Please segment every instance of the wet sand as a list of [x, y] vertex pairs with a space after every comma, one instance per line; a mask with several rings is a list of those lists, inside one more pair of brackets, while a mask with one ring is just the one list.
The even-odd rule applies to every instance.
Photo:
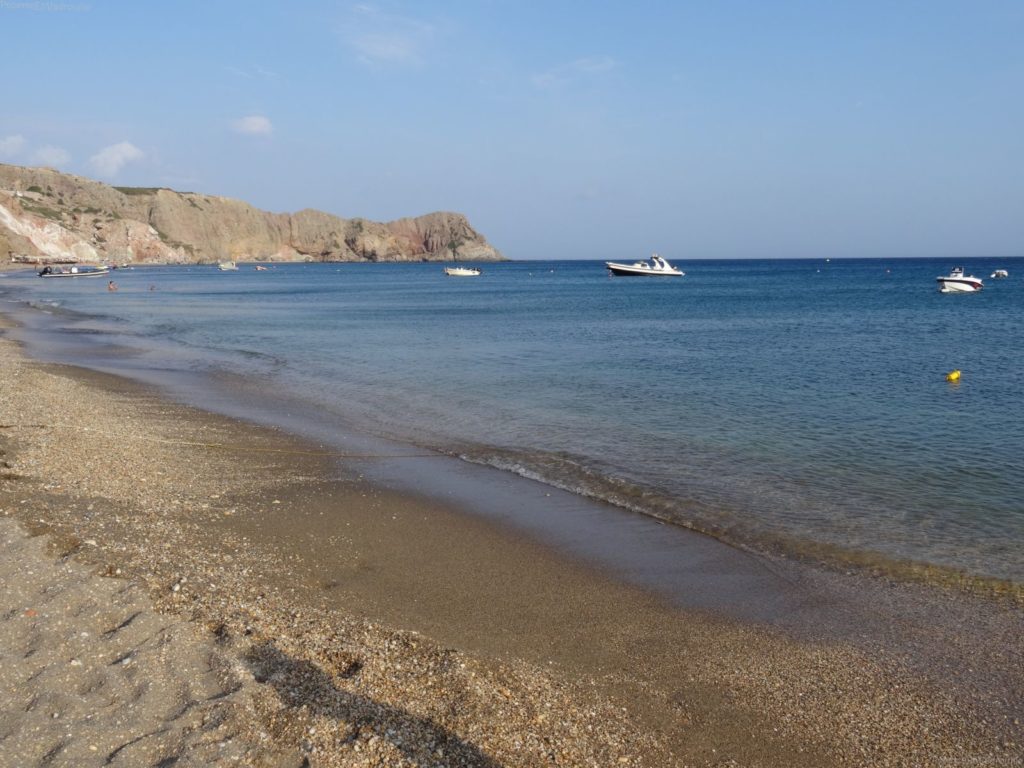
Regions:
[[[97, 580], [141, 587], [152, 615], [187, 628], [201, 653], [223, 660], [237, 684], [213, 717], [236, 755], [245, 764], [282, 764], [306, 758], [314, 765], [1024, 765], [1019, 721], [1023, 685], [1020, 608], [952, 593], [765, 560], [765, 585], [802, 610], [769, 621], [737, 620], [727, 609], [689, 608], [504, 523], [422, 495], [387, 490], [338, 469], [337, 458], [287, 434], [183, 407], [123, 379], [31, 362], [10, 341], [0, 340], [0, 450], [4, 450], [0, 510], [24, 529], [47, 536], [51, 555], [16, 546], [4, 559], [88, 569]], [[59, 678], [33, 675], [31, 646], [48, 647], [55, 629], [28, 605], [31, 595], [4, 606], [5, 623], [32, 621], [20, 654], [4, 654], [4, 684], [14, 695], [0, 724], [14, 723], [18, 702], [52, 694]], [[81, 721], [25, 746], [25, 729], [3, 729], [1, 746], [22, 745], [58, 764], [89, 765], [90, 723]], [[186, 736], [161, 742], [164, 756], [197, 765], [202, 728], [193, 725]], [[66, 624], [86, 621], [73, 601], [60, 609]], [[109, 600], [109, 591], [84, 589], [92, 603]], [[704, 575], [692, 584], [714, 595], [714, 580]], [[181, 686], [194, 678], [183, 664]]]

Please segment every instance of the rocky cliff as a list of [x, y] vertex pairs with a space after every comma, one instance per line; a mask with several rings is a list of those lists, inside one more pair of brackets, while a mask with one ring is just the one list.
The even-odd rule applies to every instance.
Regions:
[[243, 261], [418, 261], [451, 259], [451, 246], [456, 244], [458, 259], [469, 261], [496, 261], [504, 258], [458, 213], [440, 212], [384, 223], [355, 218], [345, 219], [316, 210], [303, 210], [293, 214], [272, 214], [235, 199], [160, 188], [117, 187], [48, 169], [0, 164], [0, 260], [7, 261], [13, 256], [42, 260], [75, 260], [83, 262], [127, 262], [174, 263], [213, 262], [229, 259]]

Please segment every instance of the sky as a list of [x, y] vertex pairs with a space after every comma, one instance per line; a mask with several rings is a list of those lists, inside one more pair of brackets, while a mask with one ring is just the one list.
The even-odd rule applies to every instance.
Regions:
[[316, 208], [342, 216], [384, 221], [441, 210], [459, 211], [509, 259], [644, 258], [655, 250], [671, 258], [806, 258], [1024, 255], [1024, 4], [1021, 0], [749, 1], [455, 0], [448, 2], [260, 2], [228, 0], [0, 0], [0, 162], [48, 166], [119, 185], [158, 186], [236, 197], [273, 212]]

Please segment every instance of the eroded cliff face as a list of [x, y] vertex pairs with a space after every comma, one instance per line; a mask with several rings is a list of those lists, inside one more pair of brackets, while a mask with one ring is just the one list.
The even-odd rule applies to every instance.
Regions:
[[72, 258], [84, 262], [114, 262], [187, 263], [224, 261], [410, 261], [451, 259], [451, 244], [457, 244], [460, 261], [496, 261], [504, 258], [458, 213], [441, 212], [384, 223], [358, 219], [345, 219], [317, 210], [303, 210], [293, 214], [271, 214], [234, 199], [159, 188], [120, 188], [53, 170], [0, 164], [0, 259], [7, 260], [13, 255], [43, 260]]

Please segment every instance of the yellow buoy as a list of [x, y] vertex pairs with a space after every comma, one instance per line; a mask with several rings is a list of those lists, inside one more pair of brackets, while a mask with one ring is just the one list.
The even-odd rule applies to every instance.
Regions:
[[958, 382], [961, 377], [961, 371], [958, 369], [950, 372], [946, 374], [946, 382]]

